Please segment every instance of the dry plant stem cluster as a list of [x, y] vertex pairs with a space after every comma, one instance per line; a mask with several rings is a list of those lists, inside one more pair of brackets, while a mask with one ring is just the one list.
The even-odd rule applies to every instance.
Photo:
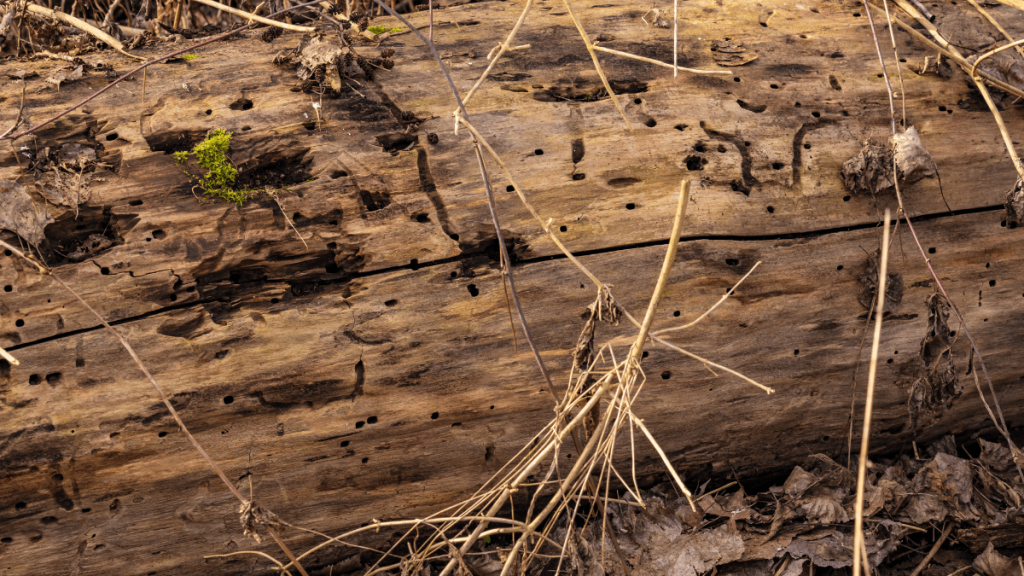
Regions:
[[[969, 70], [972, 78], [988, 104], [1003, 137], [1013, 164], [1020, 178], [1024, 178], [1024, 170], [1000, 115], [985, 85], [986, 81], [1010, 93], [1024, 97], [1024, 92], [990, 77], [983, 71], [974, 69], [962, 56], [957, 49], [946, 40], [928, 18], [905, 0], [895, 0], [898, 5], [929, 31], [941, 46], [935, 44], [897, 18], [887, 14], [891, 20], [890, 25], [894, 22], [926, 44], [958, 63], [965, 71]], [[1024, 471], [1020, 463], [1021, 453], [1010, 436], [993, 383], [989, 375], [981, 353], [961, 313], [946, 291], [920, 241], [905, 209], [898, 180], [894, 188], [898, 204], [897, 218], [901, 213], [938, 290], [949, 305], [962, 327], [963, 332], [970, 342], [973, 354], [977, 359], [993, 399], [996, 413], [993, 413], [977, 380], [976, 370], [971, 362], [972, 369], [979, 395], [995, 426], [1004, 437], [1014, 457], [1014, 462], [1019, 474], [1024, 481]], [[884, 71], [884, 62], [881, 56], [881, 49], [875, 35], [875, 46]], [[887, 82], [890, 103], [892, 107], [892, 88]], [[894, 174], [896, 168], [894, 155], [893, 162]], [[865, 9], [870, 13], [865, 0]], [[895, 137], [895, 125], [892, 133]]]
[[[873, 405], [873, 398], [885, 300], [881, 295], [885, 295], [890, 233], [889, 227], [890, 211], [885, 209], [878, 287], [877, 309], [875, 311], [875, 322], [869, 369], [861, 442], [861, 448], [858, 468], [855, 511], [853, 568], [852, 575], [858, 576], [860, 572], [861, 552], [864, 548], [863, 517], [864, 490]], [[865, 552], [863, 559], [865, 563], [865, 575], [870, 576], [868, 558]]]
[[[477, 141], [485, 148], [499, 166], [506, 178], [511, 184], [524, 205], [553, 242], [573, 264], [595, 284], [599, 292], [611, 294], [610, 287], [603, 283], [580, 262], [561, 242], [554, 233], [550, 226], [551, 220], [545, 221], [536, 211], [527, 199], [518, 183], [503, 161], [478, 131], [467, 121], [460, 119], [460, 124], [466, 127]], [[726, 367], [691, 353], [662, 339], [657, 335], [674, 329], [667, 329], [649, 336], [652, 340], [666, 347], [700, 362], [710, 368], [720, 369], [737, 377], [755, 386], [768, 393], [774, 393], [773, 389], [766, 387], [747, 377]], [[640, 324], [627, 310], [619, 308], [629, 321], [639, 328]], [[731, 295], [747, 276], [745, 276], [714, 306], [717, 307], [726, 298]], [[686, 328], [691, 327], [708, 315], [704, 314], [701, 318], [686, 325]]]
[[[507, 576], [518, 557], [518, 552], [530, 538], [555, 512], [565, 506], [567, 494], [585, 489], [587, 482], [576, 482], [586, 467], [584, 478], [588, 478], [599, 459], [592, 457], [600, 444], [607, 450], [614, 447], [615, 427], [609, 428], [612, 416], [618, 412], [619, 416], [632, 415], [629, 406], [634, 396], [629, 394], [640, 376], [639, 364], [645, 342], [674, 260], [677, 242], [673, 240], [669, 246], [659, 279], [638, 336], [625, 361], [606, 373], [593, 387], [588, 401], [565, 426], [561, 427], [562, 415], [556, 416], [549, 427], [550, 438], [519, 472], [506, 483], [486, 514], [493, 517], [534, 470], [556, 452], [567, 436], [583, 422], [599, 404], [603, 397], [614, 390], [603, 418], [578, 457], [573, 467], [561, 482], [554, 496], [529, 524], [514, 545], [503, 566], [502, 576]], [[689, 195], [689, 183], [684, 181], [673, 227], [673, 239], [678, 236]], [[486, 526], [480, 523], [458, 552], [465, 555], [479, 538]], [[579, 391], [580, 386], [570, 387], [563, 405], [567, 416], [573, 392]], [[451, 559], [439, 576], [448, 576], [457, 565], [456, 559]], [[554, 526], [548, 522], [543, 532], [548, 533]], [[684, 492], [689, 499], [690, 493], [683, 487]]]

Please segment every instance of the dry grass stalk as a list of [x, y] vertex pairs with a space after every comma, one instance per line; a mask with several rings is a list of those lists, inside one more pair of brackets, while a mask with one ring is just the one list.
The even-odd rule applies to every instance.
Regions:
[[303, 237], [287, 214], [287, 213], [277, 193], [271, 190], [267, 186], [266, 192], [275, 202], [278, 206], [287, 224], [292, 228], [296, 235], [302, 242], [305, 248], [308, 250], [308, 245]]
[[[966, 70], [970, 67], [971, 63], [967, 62], [952, 45], [944, 39], [929, 21], [926, 27], [936, 40], [933, 42], [916, 29], [904, 22], [896, 16], [891, 16], [893, 22], [929, 48], [948, 58]], [[985, 82], [1010, 94], [1024, 98], [1024, 90], [1000, 80], [982, 70], [977, 73]], [[906, 10], [906, 6], [898, 0], [896, 0], [898, 5]]]
[[591, 42], [586, 32], [574, 11], [569, 0], [562, 0], [568, 12], [581, 36], [590, 55], [599, 76], [609, 97], [614, 103], [628, 129], [632, 132], [634, 129], [626, 116], [622, 107], [610, 85], [597, 57], [594, 46]]
[[750, 270], [719, 299], [719, 301], [706, 311], [698, 318], [684, 325], [680, 326], [663, 329], [653, 333], [655, 335], [687, 329], [699, 323], [709, 315], [732, 295], [742, 282], [747, 279], [762, 262], [758, 260]]
[[900, 60], [896, 43], [894, 30], [892, 25], [891, 16], [889, 9], [888, 0], [883, 0], [883, 4], [887, 20], [887, 27], [889, 32], [897, 72], [900, 84], [900, 95], [902, 111], [902, 121], [901, 126], [907, 128], [906, 117], [906, 94], [903, 76], [902, 75], [902, 69], [899, 64]]
[[[858, 576], [860, 572], [861, 551], [864, 547], [863, 516], [864, 487], [866, 479], [866, 471], [874, 391], [885, 299], [879, 296], [875, 313], [875, 322], [867, 387], [860, 455], [858, 469], [855, 512], [853, 568], [852, 575]], [[883, 238], [881, 250], [878, 294], [884, 295], [887, 276], [888, 255], [890, 232], [889, 228], [890, 212], [887, 208], [884, 214]], [[867, 565], [868, 555], [864, 554], [866, 576], [870, 576]]]
[[[947, 522], [943, 529], [941, 534], [925, 557], [911, 573], [910, 576], [919, 576], [921, 572], [925, 569], [944, 543], [952, 530], [954, 526], [954, 522]], [[1024, 570], [1022, 570], [1022, 576], [1024, 576]], [[1016, 493], [1011, 491], [1014, 495]]]
[[[988, 411], [993, 423], [1003, 436], [1012, 453], [1018, 454], [1019, 452], [1009, 433], [993, 383], [989, 375], [981, 353], [961, 313], [946, 291], [921, 243], [905, 210], [899, 185], [896, 181], [895, 190], [898, 206], [897, 216], [902, 213], [913, 238], [938, 290], [946, 301], [962, 326], [963, 332], [971, 343], [973, 354], [977, 358], [988, 385], [995, 407], [995, 413]], [[930, 47], [946, 55], [967, 71], [972, 66], [960, 54], [939, 32], [936, 27], [915, 8], [903, 0], [895, 0], [898, 5], [928, 30], [941, 46], [931, 42], [917, 31], [893, 16], [892, 21]], [[1024, 178], [1024, 167], [1017, 156], [998, 110], [995, 106], [984, 82], [978, 82], [980, 76], [988, 82], [1009, 93], [1024, 97], [1024, 92], [1014, 87], [991, 78], [984, 71], [978, 70], [972, 78], [987, 102], [996, 120], [1020, 178]], [[1019, 459], [1015, 458], [1014, 462], [1019, 475], [1024, 481], [1024, 469], [1021, 465]], [[978, 391], [988, 410], [988, 405], [979, 385]], [[881, 59], [881, 50], [876, 40], [876, 49]], [[896, 168], [895, 155], [893, 161], [894, 171]]]
[[[1010, 42], [1014, 42], [1014, 40], [998, 21], [993, 18], [990, 13], [981, 6], [974, 0], [967, 0], [971, 5], [977, 9], [979, 13], [1003, 35], [1005, 39]], [[1017, 45], [1015, 49], [1022, 58], [1024, 58], [1024, 49]]]
[[673, 78], [678, 77], [678, 0], [674, 0], [673, 5]]
[[600, 46], [595, 43], [593, 49], [599, 51], [619, 56], [637, 60], [656, 65], [673, 69], [677, 75], [679, 70], [697, 74], [716, 74], [733, 75], [733, 72], [726, 70], [709, 70], [693, 69], [670, 64], [657, 60], [636, 55]]
[[69, 25], [79, 29], [91, 35], [112, 47], [119, 52], [136, 60], [145, 60], [144, 58], [131, 54], [125, 50], [122, 43], [101, 30], [92, 25], [69, 14], [47, 8], [30, 2], [26, 4], [26, 10], [40, 15], [59, 20]]
[[316, 31], [316, 28], [307, 26], [301, 26], [280, 22], [222, 4], [213, 0], [194, 0], [194, 1], [243, 18], [251, 23], [254, 21], [264, 24], [281, 28], [287, 30], [307, 33]]
[[12, 365], [17, 366], [21, 364], [17, 359], [2, 348], [0, 348], [0, 358], [2, 358]]
[[479, 88], [501, 58], [506, 52], [512, 50], [525, 49], [522, 45], [514, 48], [510, 48], [512, 42], [518, 32], [533, 4], [533, 0], [527, 0], [523, 10], [515, 24], [505, 40], [496, 47], [498, 53], [492, 57], [494, 50], [488, 55], [489, 64], [480, 77], [467, 93], [463, 99], [464, 104], [468, 104]]

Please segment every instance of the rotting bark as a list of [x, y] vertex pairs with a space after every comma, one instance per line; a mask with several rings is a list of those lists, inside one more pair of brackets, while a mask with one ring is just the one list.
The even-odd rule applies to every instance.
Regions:
[[[551, 401], [524, 346], [514, 354], [497, 263], [498, 248], [466, 134], [452, 135], [453, 100], [427, 51], [409, 33], [391, 37], [395, 68], [346, 86], [334, 100], [304, 93], [293, 69], [273, 66], [274, 55], [299, 45], [300, 35], [287, 33], [268, 45], [256, 32], [202, 49], [203, 58], [153, 66], [142, 103], [141, 78], [125, 83], [35, 135], [0, 149], [0, 180], [17, 181], [52, 218], [40, 247], [49, 264], [131, 340], [197, 436], [246, 494], [249, 473], [260, 502], [291, 522], [329, 533], [368, 521], [429, 512], [476, 488], [549, 419]], [[603, 54], [599, 57], [635, 131], [629, 134], [603, 89], [568, 15], [554, 8], [526, 24], [516, 42], [533, 48], [507, 54], [470, 105], [475, 125], [505, 159], [535, 206], [630, 310], [640, 311], [655, 281], [680, 178], [695, 180], [682, 246], [655, 330], [697, 317], [759, 259], [763, 267], [690, 338], [671, 339], [779, 390], [769, 398], [655, 346], [644, 363], [649, 387], [637, 409], [686, 478], [705, 469], [748, 476], [800, 463], [809, 451], [839, 454], [857, 349], [866, 313], [859, 300], [865, 255], [878, 248], [877, 215], [888, 199], [846, 196], [839, 169], [867, 140], [888, 135], [889, 111], [860, 3], [816, 3], [781, 9], [763, 27], [746, 3], [681, 5], [680, 66], [715, 68], [714, 41], [739, 42], [758, 57], [723, 77], [692, 76]], [[243, 537], [230, 496], [176, 432], [167, 414], [116, 343], [54, 283], [12, 258], [0, 257], [2, 345], [22, 362], [17, 368], [0, 363], [0, 510], [4, 569], [19, 573], [244, 573], [252, 560], [201, 561], [202, 554], [258, 548]], [[989, 117], [957, 70], [949, 77], [915, 74], [928, 54], [899, 31], [909, 114], [942, 174], [951, 216], [933, 178], [909, 186], [904, 197], [936, 266], [978, 338], [1011, 426], [1024, 422], [1020, 374], [1022, 233], [1005, 220], [1006, 191], [1016, 179]], [[521, 297], [545, 361], [563, 383], [593, 289], [559, 254], [492, 170]], [[929, 273], [908, 251], [890, 260], [906, 285], [902, 304], [885, 322], [873, 444], [880, 452], [947, 432], [985, 430], [984, 411], [971, 393], [914, 431], [906, 426], [908, 391], [896, 385], [918, 358], [928, 327]], [[258, 197], [243, 207], [198, 202], [169, 153], [189, 149], [215, 127], [233, 132], [231, 155], [243, 178], [271, 175], [304, 245], [271, 198]], [[518, 17], [519, 4], [485, 3], [436, 13], [434, 35], [462, 91], [476, 80], [497, 37]], [[605, 46], [671, 62], [671, 30], [646, 27], [633, 6], [579, 7], [580, 19]], [[70, 145], [91, 149], [99, 162], [89, 174], [89, 199], [77, 207], [43, 203], [46, 184], [22, 169]], [[59, 89], [45, 82], [63, 63], [43, 60], [5, 65], [39, 73], [29, 81], [24, 115], [31, 126], [105, 84], [105, 73], [93, 71]], [[14, 122], [22, 86], [13, 79], [0, 87], [0, 130]], [[1020, 105], [1005, 101], [1010, 133], [1021, 132]], [[661, 473], [655, 453], [639, 454], [639, 473]], [[128, 58], [98, 53], [86, 58], [130, 70]], [[619, 334], [624, 348], [632, 331], [600, 327], [597, 339]], [[953, 340], [956, 367], [968, 366], [966, 345]], [[299, 550], [314, 539], [289, 531], [288, 544]], [[1020, 19], [1003, 18], [1011, 35], [1024, 36]], [[318, 559], [321, 566], [345, 555], [336, 550]], [[166, 45], [137, 50], [158, 56]]]

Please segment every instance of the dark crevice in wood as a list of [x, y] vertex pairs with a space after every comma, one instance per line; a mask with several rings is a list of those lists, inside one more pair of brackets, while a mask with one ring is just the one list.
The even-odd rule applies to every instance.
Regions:
[[436, 185], [430, 169], [428, 155], [425, 148], [421, 144], [417, 143], [414, 147], [417, 153], [417, 165], [421, 188], [431, 202], [435, 209], [439, 223], [444, 233], [451, 238], [453, 233], [446, 206], [437, 191]]

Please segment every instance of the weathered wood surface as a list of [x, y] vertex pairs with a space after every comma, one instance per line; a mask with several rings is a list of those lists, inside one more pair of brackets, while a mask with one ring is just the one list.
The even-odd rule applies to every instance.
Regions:
[[[95, 183], [81, 217], [50, 207], [58, 221], [46, 230], [53, 241], [107, 231], [118, 244], [76, 264], [51, 251], [58, 273], [123, 331], [178, 405], [187, 424], [245, 492], [250, 472], [258, 499], [290, 521], [328, 533], [378, 519], [427, 513], [477, 487], [550, 418], [552, 402], [524, 345], [515, 353], [486, 208], [467, 137], [451, 135], [453, 101], [426, 51], [408, 34], [392, 38], [397, 66], [337, 100], [322, 100], [328, 126], [316, 130], [310, 96], [296, 91], [293, 71], [272, 66], [273, 55], [299, 41], [288, 34], [271, 46], [251, 37], [209, 46], [200, 59], [152, 68], [143, 105], [138, 81], [125, 84], [18, 147], [101, 142], [116, 170]], [[672, 340], [778, 389], [773, 397], [656, 347], [645, 362], [649, 385], [637, 408], [681, 471], [692, 475], [705, 468], [747, 475], [787, 466], [816, 451], [840, 452], [866, 313], [858, 301], [867, 253], [877, 249], [880, 202], [845, 195], [837, 169], [869, 138], [886, 138], [889, 108], [860, 3], [777, 4], [766, 28], [757, 22], [763, 8], [743, 2], [684, 2], [683, 65], [714, 69], [711, 41], [729, 38], [760, 54], [731, 78], [695, 77], [602, 54], [601, 60], [613, 81], [646, 83], [646, 90], [622, 98], [636, 132], [628, 133], [610, 101], [564, 102], [547, 95], [596, 90], [596, 75], [561, 3], [544, 0], [517, 41], [534, 47], [508, 56], [470, 105], [471, 119], [508, 162], [541, 214], [566, 227], [563, 238], [633, 311], [641, 311], [657, 276], [680, 178], [696, 180], [683, 243], [656, 329], [699, 316], [757, 260], [765, 262], [736, 295], [703, 324]], [[234, 501], [187, 443], [122, 349], [54, 283], [6, 256], [0, 259], [3, 345], [21, 359], [21, 367], [3, 367], [0, 389], [0, 569], [12, 574], [244, 573], [252, 570], [253, 559], [202, 561], [202, 554], [261, 548], [241, 535]], [[988, 112], [979, 107], [959, 72], [950, 79], [914, 74], [926, 53], [898, 32], [909, 116], [936, 160], [953, 215], [947, 214], [934, 179], [917, 183], [905, 193], [923, 243], [978, 339], [1010, 424], [1024, 422], [1020, 344], [1024, 331], [1024, 230], [1003, 227], [1000, 205], [1014, 176]], [[901, 368], [913, 362], [925, 332], [931, 280], [904, 228], [892, 265], [908, 286], [900, 310], [884, 325], [874, 448], [897, 450], [914, 438], [986, 429], [983, 409], [972, 391], [920, 431], [905, 429], [907, 389], [897, 385]], [[519, 289], [539, 347], [560, 384], [593, 289], [542, 235], [494, 169], [504, 227], [515, 240]], [[306, 250], [270, 199], [258, 199], [241, 208], [197, 201], [167, 151], [182, 149], [214, 127], [233, 131], [232, 158], [242, 167], [280, 162], [300, 180], [280, 197], [310, 246]], [[497, 37], [510, 27], [522, 3], [486, 3], [441, 12], [435, 34], [461, 90], [475, 82]], [[671, 61], [671, 30], [646, 28], [632, 4], [578, 6], [591, 37], [615, 37], [601, 44]], [[26, 110], [35, 123], [106, 82], [95, 73], [55, 93], [38, 80], [29, 83]], [[404, 110], [425, 121], [395, 156], [382, 150], [376, 137], [405, 132]], [[12, 120], [20, 86], [1, 86], [0, 127]], [[1013, 35], [1024, 36], [1024, 20], [1006, 8], [994, 10]], [[0, 179], [18, 177], [18, 164], [7, 147], [0, 151]], [[598, 337], [626, 347], [632, 330], [600, 328]], [[1011, 135], [1024, 129], [1019, 105], [1005, 103]], [[640, 473], [660, 472], [652, 452], [640, 452]], [[957, 345], [957, 372], [963, 376], [967, 357], [962, 338]], [[57, 65], [42, 61], [12, 65], [48, 72]], [[125, 69], [121, 56], [92, 56]], [[289, 533], [296, 549], [312, 540]], [[312, 565], [341, 557], [334, 551]]]

